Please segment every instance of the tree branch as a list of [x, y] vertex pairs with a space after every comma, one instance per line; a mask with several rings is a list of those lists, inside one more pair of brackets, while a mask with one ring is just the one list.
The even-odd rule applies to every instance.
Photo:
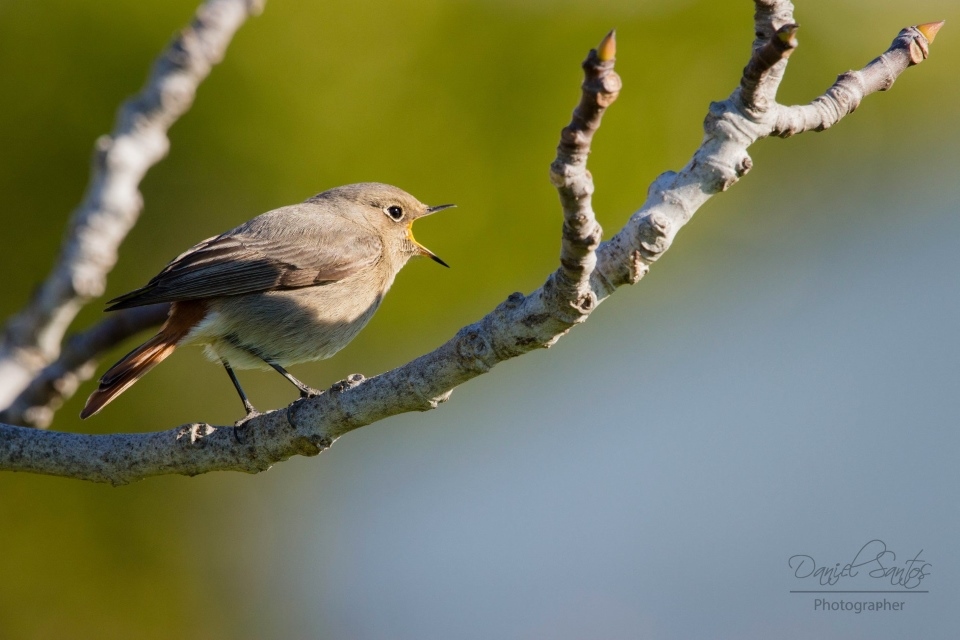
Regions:
[[[665, 172], [649, 188], [646, 202], [614, 237], [595, 248], [599, 233], [589, 200], [594, 186], [585, 165], [590, 142], [604, 108], [612, 102], [621, 86], [613, 70], [613, 34], [586, 58], [582, 100], [564, 134], [550, 173], [564, 208], [564, 228], [560, 267], [529, 297], [516, 292], [485, 317], [464, 328], [439, 348], [400, 367], [370, 379], [355, 374], [318, 397], [303, 399], [232, 428], [193, 424], [158, 433], [91, 436], [0, 426], [0, 469], [27, 471], [121, 484], [152, 475], [175, 473], [191, 475], [217, 470], [257, 472], [294, 455], [316, 455], [351, 430], [403, 412], [429, 410], [447, 400], [455, 387], [490, 370], [499, 362], [554, 343], [618, 287], [637, 282], [670, 245], [677, 232], [710, 197], [730, 187], [751, 168], [748, 146], [775, 132], [782, 108], [775, 103], [776, 90], [795, 42], [791, 2], [783, 0], [756, 0], [757, 42], [739, 87], [725, 101], [712, 103], [704, 124], [705, 138], [691, 160], [679, 173]], [[892, 79], [927, 54], [929, 24], [903, 30], [883, 63]], [[864, 95], [888, 84], [865, 84]]]
[[169, 311], [169, 305], [165, 303], [121, 310], [113, 313], [94, 327], [71, 337], [64, 346], [57, 360], [41, 370], [28, 386], [13, 402], [8, 408], [0, 412], [0, 421], [46, 429], [51, 424], [54, 414], [66, 400], [73, 396], [80, 384], [92, 377], [96, 370], [97, 360], [103, 353], [140, 332], [160, 324], [165, 320]]
[[875, 92], [888, 90], [900, 74], [908, 67], [918, 64], [928, 57], [930, 45], [944, 22], [936, 22], [903, 29], [885, 53], [872, 61], [861, 71], [850, 71], [840, 75], [835, 83], [824, 94], [807, 105], [797, 106], [780, 106], [772, 134], [782, 137], [787, 137], [807, 131], [823, 131], [854, 111], [866, 96]]
[[83, 305], [104, 292], [107, 274], [116, 262], [118, 247], [136, 221], [142, 208], [142, 198], [138, 189], [145, 172], [165, 156], [169, 147], [167, 132], [174, 122], [190, 108], [198, 86], [208, 75], [213, 65], [221, 61], [232, 37], [248, 16], [259, 12], [265, 0], [207, 0], [198, 10], [190, 25], [175, 38], [156, 62], [144, 89], [121, 107], [113, 133], [98, 139], [95, 146], [92, 173], [85, 197], [73, 214], [58, 259], [51, 272], [25, 308], [8, 321], [0, 344], [0, 407], [8, 407], [24, 390], [38, 373], [58, 357], [62, 340], [69, 326]]
[[593, 180], [586, 166], [593, 135], [598, 130], [606, 108], [616, 100], [622, 85], [621, 80], [613, 69], [616, 51], [615, 32], [611, 31], [595, 50], [591, 50], [582, 66], [585, 74], [580, 103], [574, 111], [571, 123], [562, 130], [556, 158], [552, 164], [550, 176], [560, 198], [564, 216], [560, 260], [561, 268], [553, 275], [552, 282], [564, 305], [572, 308], [572, 322], [582, 321], [597, 302], [589, 286], [589, 280], [596, 263], [595, 251], [602, 238], [602, 229], [597, 222], [592, 208]]

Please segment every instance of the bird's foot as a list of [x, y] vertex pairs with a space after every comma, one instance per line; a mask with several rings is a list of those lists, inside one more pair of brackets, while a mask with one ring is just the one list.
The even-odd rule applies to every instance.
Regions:
[[323, 391], [305, 385], [304, 387], [300, 388], [300, 397], [303, 399], [316, 397], [322, 395]]
[[241, 427], [254, 418], [264, 415], [255, 409], [252, 405], [246, 407], [247, 411], [246, 415], [242, 418], [234, 423], [234, 427]]
[[246, 425], [251, 420], [262, 415], [259, 411], [255, 410], [252, 405], [248, 405], [246, 416], [234, 423], [233, 433], [236, 440], [240, 445], [247, 445], [247, 440]]

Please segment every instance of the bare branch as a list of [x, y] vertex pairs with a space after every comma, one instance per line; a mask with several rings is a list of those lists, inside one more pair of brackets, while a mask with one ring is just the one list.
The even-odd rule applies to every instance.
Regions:
[[745, 110], [762, 113], [768, 110], [775, 102], [776, 94], [783, 71], [783, 65], [778, 65], [781, 61], [785, 62], [797, 45], [796, 34], [799, 28], [797, 24], [789, 23], [776, 30], [775, 35], [754, 51], [750, 61], [744, 70], [741, 82], [740, 99]]
[[616, 49], [615, 32], [611, 30], [596, 49], [591, 50], [583, 64], [585, 77], [582, 87], [581, 101], [574, 111], [571, 123], [562, 130], [556, 159], [551, 166], [551, 180], [558, 191], [564, 215], [560, 268], [553, 278], [557, 291], [568, 307], [572, 304], [575, 315], [590, 311], [596, 305], [589, 288], [589, 279], [596, 262], [595, 251], [602, 238], [602, 229], [596, 220], [591, 201], [594, 188], [592, 177], [586, 166], [593, 136], [599, 127], [605, 110], [616, 100], [622, 85], [620, 78], [613, 69]]
[[166, 319], [170, 306], [165, 303], [121, 310], [113, 313], [94, 327], [71, 337], [65, 344], [58, 359], [43, 369], [9, 407], [0, 413], [0, 421], [45, 429], [51, 424], [54, 414], [66, 400], [73, 396], [80, 384], [92, 377], [96, 369], [97, 359], [101, 354], [140, 332], [160, 324]]
[[886, 52], [869, 63], [864, 69], [841, 74], [825, 94], [805, 106], [780, 106], [777, 121], [772, 134], [782, 137], [787, 137], [810, 130], [822, 131], [834, 125], [841, 119], [855, 110], [866, 96], [878, 91], [887, 91], [900, 74], [909, 67], [918, 64], [928, 57], [930, 44], [943, 22], [905, 28], [901, 31]]
[[[754, 47], [756, 63], [747, 64], [744, 81], [726, 101], [713, 103], [704, 122], [705, 138], [690, 162], [679, 173], [665, 172], [650, 186], [645, 204], [612, 239], [592, 250], [597, 227], [590, 204], [592, 182], [584, 162], [602, 110], [619, 88], [619, 84], [591, 83], [591, 73], [612, 75], [612, 53], [604, 60], [605, 44], [587, 59], [583, 101], [563, 136], [552, 174], [563, 204], [565, 219], [561, 267], [528, 297], [516, 292], [478, 322], [464, 328], [439, 348], [398, 368], [370, 379], [355, 374], [320, 396], [297, 401], [287, 407], [255, 418], [236, 428], [194, 424], [155, 434], [82, 436], [0, 425], [0, 469], [37, 472], [121, 484], [152, 475], [172, 473], [193, 474], [226, 469], [255, 472], [295, 455], [316, 455], [348, 431], [399, 413], [428, 410], [447, 400], [455, 387], [490, 370], [499, 362], [554, 343], [618, 287], [638, 281], [670, 245], [677, 232], [711, 196], [728, 188], [751, 168], [747, 147], [774, 132], [779, 105], [772, 101], [787, 60], [783, 48], [763, 42]], [[770, 40], [786, 25], [793, 25], [792, 4], [779, 0], [757, 0], [757, 33]], [[576, 307], [571, 314], [570, 295], [588, 292], [592, 305]], [[768, 101], [765, 112], [754, 109], [761, 91]], [[743, 92], [753, 92], [752, 106], [743, 101]], [[909, 65], [892, 70], [894, 77]]]
[[[741, 90], [751, 95], [744, 96], [744, 104], [747, 109], [755, 109], [762, 112], [776, 102], [776, 94], [785, 72], [789, 52], [782, 49], [779, 45], [786, 42], [782, 30], [792, 25], [796, 28], [793, 16], [793, 4], [788, 0], [755, 0], [755, 39], [752, 46], [753, 54], [746, 68], [741, 83]], [[797, 47], [795, 40], [790, 43], [790, 49]]]
[[123, 105], [112, 133], [96, 141], [92, 173], [85, 197], [73, 214], [59, 257], [51, 272], [26, 307], [8, 321], [0, 345], [0, 407], [7, 407], [27, 387], [38, 372], [57, 358], [63, 336], [82, 306], [105, 291], [106, 276], [117, 260], [117, 249], [138, 218], [143, 203], [138, 186], [148, 169], [165, 157], [169, 147], [167, 132], [174, 122], [190, 108], [198, 86], [222, 58], [232, 37], [249, 15], [260, 12], [264, 0], [207, 0], [198, 10], [191, 24], [177, 35], [156, 63], [142, 91]]

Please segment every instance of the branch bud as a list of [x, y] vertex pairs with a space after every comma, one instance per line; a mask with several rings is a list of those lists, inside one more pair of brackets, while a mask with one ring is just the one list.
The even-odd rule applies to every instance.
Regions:
[[615, 28], [606, 35], [598, 46], [597, 50], [599, 60], [603, 62], [609, 61], [614, 59], [616, 55], [616, 39]]
[[916, 28], [924, 37], [929, 43], [933, 43], [934, 39], [941, 28], [944, 25], [945, 21], [939, 21], [937, 22], [933, 22], [917, 25]]

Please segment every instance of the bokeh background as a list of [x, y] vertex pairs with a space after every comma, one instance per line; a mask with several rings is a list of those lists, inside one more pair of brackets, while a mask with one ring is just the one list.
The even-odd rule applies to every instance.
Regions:
[[[119, 489], [60, 479], [8, 474], [0, 476], [0, 638], [835, 638], [956, 637], [960, 583], [958, 437], [960, 284], [958, 20], [955, 0], [797, 0], [801, 42], [780, 95], [783, 102], [809, 101], [844, 71], [879, 55], [904, 25], [948, 18], [929, 59], [827, 134], [760, 142], [751, 151], [756, 167], [741, 183], [703, 208], [641, 285], [621, 291], [553, 349], [528, 355], [464, 386], [437, 412], [397, 417], [350, 434], [318, 458], [291, 460], [255, 477], [231, 473], [151, 479]], [[418, 238], [454, 266], [448, 271], [426, 260], [409, 265], [366, 332], [335, 358], [294, 372], [321, 388], [353, 372], [375, 375], [432, 348], [516, 290], [530, 292], [556, 264], [561, 216], [547, 174], [559, 133], [577, 100], [581, 60], [611, 26], [618, 27], [622, 97], [606, 116], [591, 157], [599, 219], [611, 233], [642, 203], [647, 185], [659, 172], [681, 167], [699, 142], [707, 104], [731, 92], [750, 51], [752, 3], [679, 0], [464, 0], [271, 2], [262, 16], [245, 25], [185, 116], [171, 131], [172, 153], [144, 181], [145, 210], [110, 278], [108, 298], [138, 287], [185, 247], [260, 213], [342, 183], [371, 180], [395, 183], [429, 203], [456, 202], [459, 208], [418, 225]], [[193, 13], [195, 0], [161, 2], [0, 0], [0, 234], [0, 314], [12, 315], [48, 271], [66, 220], [84, 190], [93, 140], [110, 129], [119, 102], [139, 89], [156, 54]], [[230, 423], [241, 411], [227, 377], [195, 349], [179, 352], [97, 417], [82, 423], [77, 415], [92, 382], [58, 414], [55, 429], [98, 433], [157, 430], [196, 420]], [[808, 553], [829, 566], [850, 561], [862, 543], [883, 539], [902, 562], [918, 552], [933, 566], [923, 594], [906, 594], [905, 611], [861, 614], [813, 611], [813, 596], [788, 593], [817, 587], [792, 577], [787, 558]], [[283, 407], [296, 394], [279, 376], [248, 372], [241, 377], [258, 408]], [[77, 329], [97, 321], [102, 305], [93, 304], [78, 317]]]

